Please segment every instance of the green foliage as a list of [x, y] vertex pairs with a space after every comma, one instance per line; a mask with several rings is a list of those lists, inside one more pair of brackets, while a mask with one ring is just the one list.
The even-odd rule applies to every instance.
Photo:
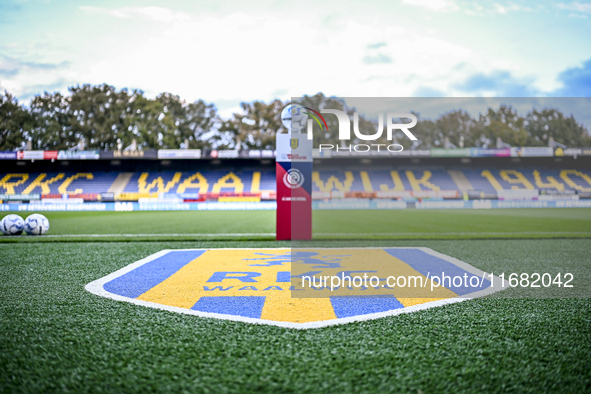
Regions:
[[490, 141], [494, 144], [498, 138], [512, 146], [526, 146], [528, 136], [526, 131], [523, 126], [524, 121], [511, 106], [502, 105], [497, 112], [489, 108], [486, 115], [481, 115], [479, 120], [480, 126], [476, 131], [481, 133], [480, 137], [481, 141]]
[[4, 92], [4, 96], [0, 94], [0, 150], [11, 150], [22, 146], [26, 141], [26, 132], [31, 129], [33, 122], [31, 114], [18, 104], [18, 100], [8, 92]]
[[167, 148], [176, 149], [180, 148], [184, 141], [188, 139], [189, 145], [185, 148], [202, 148], [211, 145], [203, 139], [204, 135], [212, 129], [216, 120], [216, 110], [212, 104], [207, 104], [201, 100], [193, 103], [187, 103], [178, 96], [167, 93], [163, 93], [157, 97], [155, 101], [161, 105], [161, 113], [165, 116], [160, 120], [164, 126], [162, 142], [162, 146]]
[[555, 109], [545, 109], [538, 111], [535, 109], [527, 115], [525, 119], [525, 126], [528, 136], [528, 145], [533, 146], [541, 145], [547, 147], [549, 138], [552, 137], [557, 142], [570, 146], [591, 146], [591, 138], [587, 130], [575, 120], [574, 116], [567, 117], [559, 111]]
[[124, 128], [125, 132], [120, 137], [121, 146], [125, 147], [130, 145], [135, 139], [139, 149], [151, 149], [162, 146], [162, 141], [167, 134], [167, 130], [173, 129], [174, 124], [170, 116], [165, 117], [162, 103], [156, 100], [151, 100], [145, 97], [139, 92], [134, 92], [129, 107], [129, 116], [125, 118]]
[[[419, 113], [413, 112], [419, 121], [412, 131], [419, 140], [413, 143], [400, 131], [396, 131], [393, 136], [393, 142], [403, 145], [405, 149], [413, 148], [424, 149], [451, 147], [476, 147], [491, 148], [496, 147], [497, 139], [512, 146], [548, 146], [550, 136], [555, 141], [572, 147], [591, 146], [591, 137], [585, 127], [577, 122], [573, 116], [567, 117], [555, 109], [544, 109], [540, 112], [534, 109], [524, 117], [519, 116], [514, 108], [502, 104], [497, 111], [489, 107], [486, 114], [473, 118], [465, 111], [457, 110], [446, 113], [434, 120], [422, 119]], [[348, 107], [342, 100], [319, 93], [313, 96], [305, 96], [298, 102], [302, 105], [320, 110], [327, 108], [345, 111], [352, 120], [356, 109]], [[320, 143], [341, 144], [338, 137], [339, 124], [336, 117], [328, 115], [324, 117], [328, 124], [329, 133], [313, 122], [314, 146], [318, 146]], [[375, 134], [378, 127], [378, 121], [359, 115], [358, 123], [360, 133], [368, 135]], [[382, 136], [371, 143], [393, 143], [386, 139], [385, 129]], [[352, 132], [351, 144], [366, 143], [354, 137]]]
[[71, 95], [70, 100], [70, 110], [73, 116], [72, 127], [75, 133], [83, 139], [87, 147], [96, 149], [107, 150], [113, 150], [117, 149], [117, 139], [121, 133], [122, 125], [128, 99], [128, 91], [125, 89], [117, 93], [114, 87], [105, 84], [100, 86], [83, 85], [70, 88]]
[[[139, 149], [183, 148], [204, 149], [274, 149], [276, 132], [283, 130], [280, 115], [286, 103], [276, 99], [269, 103], [257, 101], [241, 103], [241, 113], [235, 113], [228, 119], [220, 119], [214, 106], [201, 100], [189, 103], [170, 93], [163, 93], [152, 99], [145, 97], [143, 91], [123, 89], [119, 91], [107, 84], [94, 86], [86, 84], [69, 88], [70, 96], [63, 96], [58, 92], [34, 96], [29, 108], [19, 105], [17, 99], [9, 93], [0, 94], [0, 150], [15, 150], [30, 142], [32, 149], [46, 150], [65, 149], [83, 144], [85, 149], [114, 150], [129, 146], [135, 141]], [[498, 139], [512, 146], [548, 146], [550, 139], [571, 147], [591, 146], [591, 137], [585, 127], [572, 116], [568, 117], [553, 108], [534, 109], [523, 118], [510, 106], [502, 105], [496, 110], [489, 108], [485, 114], [473, 119], [466, 111], [457, 110], [446, 113], [434, 120], [423, 119], [416, 113], [418, 124], [412, 129], [419, 141], [411, 141], [399, 130], [394, 132], [393, 141], [388, 141], [386, 132], [371, 143], [382, 144], [399, 143], [406, 148], [425, 149], [447, 147], [495, 147]], [[353, 120], [356, 111], [341, 99], [318, 93], [312, 96], [304, 95], [299, 104], [321, 111], [326, 108], [344, 111]], [[314, 147], [321, 143], [341, 145], [338, 134], [339, 126], [336, 116], [326, 115], [328, 129], [313, 122]], [[379, 121], [358, 115], [359, 133], [367, 135], [375, 135]], [[352, 135], [351, 144], [365, 143]]]
[[218, 119], [215, 107], [200, 100], [193, 103], [188, 103], [169, 93], [163, 93], [154, 99], [147, 98], [142, 91], [136, 90], [129, 92], [126, 88], [118, 91], [112, 86], [105, 84], [96, 86], [88, 85], [70, 87], [70, 96], [63, 96], [58, 92], [51, 94], [46, 92], [42, 95], [33, 97], [29, 109], [19, 105], [17, 100], [8, 92], [0, 96], [0, 150], [14, 150], [30, 140], [32, 149], [49, 150], [67, 149], [79, 145], [81, 140], [85, 149], [114, 150], [128, 146], [135, 140], [139, 149], [180, 148], [188, 141], [188, 148], [202, 148], [211, 146], [211, 142], [204, 138], [204, 134], [210, 132]]
[[[321, 121], [322, 128], [315, 122], [313, 122], [313, 142], [314, 146], [318, 146], [321, 143], [339, 145], [341, 144], [338, 134], [339, 130], [339, 126], [337, 117], [333, 115], [323, 115], [328, 127], [328, 131], [323, 123]], [[347, 107], [345, 103], [341, 100], [333, 97], [327, 97], [320, 93], [315, 94], [317, 95], [311, 96], [304, 95], [303, 97], [298, 103], [305, 107], [313, 108], [319, 112], [325, 108], [339, 110], [345, 112], [352, 118], [354, 114], [354, 110]], [[373, 123], [366, 123], [365, 126], [373, 127]], [[365, 130], [368, 135], [372, 133]], [[377, 127], [373, 131], [374, 134], [377, 128]]]
[[230, 120], [222, 121], [217, 138], [221, 147], [236, 149], [275, 149], [275, 133], [283, 127], [280, 118], [284, 104], [279, 100], [275, 100], [268, 104], [258, 101], [251, 103], [241, 103], [242, 110], [242, 114], [233, 114]]
[[73, 129], [73, 117], [69, 107], [69, 100], [59, 93], [49, 94], [47, 92], [42, 96], [35, 96], [31, 102], [30, 111], [34, 123], [29, 135], [31, 139], [33, 149], [58, 150], [63, 150], [78, 144], [80, 137]]
[[438, 140], [442, 141], [448, 138], [449, 142], [457, 146], [476, 146], [475, 134], [477, 134], [478, 122], [470, 116], [467, 112], [458, 110], [456, 111], [449, 112], [436, 119], [435, 126], [440, 132]]
[[556, 109], [544, 109], [540, 111], [534, 109], [524, 117], [518, 115], [515, 109], [510, 106], [502, 105], [496, 110], [489, 108], [486, 114], [480, 115], [478, 119], [471, 118], [465, 111], [454, 111], [443, 115], [434, 122], [427, 120], [421, 121], [414, 130], [421, 140], [420, 146], [425, 148], [444, 147], [445, 139], [456, 146], [494, 148], [498, 137], [503, 142], [512, 146], [548, 146], [550, 136], [556, 141], [571, 147], [591, 146], [591, 137], [585, 127], [577, 122], [572, 115], [568, 118]]

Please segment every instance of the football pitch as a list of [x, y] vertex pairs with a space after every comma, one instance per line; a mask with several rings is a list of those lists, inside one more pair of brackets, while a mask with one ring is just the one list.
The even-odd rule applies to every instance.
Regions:
[[[99, 297], [86, 291], [84, 285], [163, 249], [213, 248], [267, 248], [290, 247], [290, 243], [273, 241], [275, 211], [177, 212], [46, 213], [51, 223], [49, 236], [0, 237], [0, 250], [0, 392], [289, 392], [413, 392], [588, 392], [591, 387], [591, 301], [576, 292], [581, 298], [516, 298], [519, 288], [502, 291], [503, 297], [487, 297], [397, 316], [316, 329], [300, 330], [183, 315]], [[482, 211], [465, 210], [401, 211], [327, 211], [314, 213], [314, 245], [328, 244], [346, 247], [427, 247], [489, 272], [522, 272], [567, 270], [586, 285], [591, 277], [591, 209], [515, 209]]]
[[[554, 209], [441, 210], [318, 210], [313, 212], [313, 225], [314, 239], [320, 240], [341, 239], [404, 239], [474, 239], [591, 238], [591, 209], [583, 208]], [[255, 240], [266, 241], [275, 240], [275, 211], [162, 211], [112, 212], [44, 212], [51, 225], [48, 235], [41, 237], [30, 236], [0, 237], [0, 242], [110, 241], [154, 241], [237, 240], [248, 241]], [[27, 212], [20, 212], [23, 217], [27, 216]]]

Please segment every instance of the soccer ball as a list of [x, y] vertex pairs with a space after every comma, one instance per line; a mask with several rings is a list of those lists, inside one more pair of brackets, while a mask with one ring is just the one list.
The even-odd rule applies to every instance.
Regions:
[[24, 220], [19, 216], [15, 214], [12, 214], [5, 217], [0, 224], [0, 229], [4, 235], [19, 235], [23, 232], [24, 226]]
[[27, 234], [32, 235], [42, 235], [48, 232], [49, 227], [49, 223], [48, 219], [44, 216], [40, 214], [33, 214], [28, 216], [24, 223], [24, 230]]
[[298, 133], [305, 132], [308, 118], [307, 110], [299, 104], [289, 104], [282, 110], [281, 117], [282, 122], [284, 126], [293, 133]]

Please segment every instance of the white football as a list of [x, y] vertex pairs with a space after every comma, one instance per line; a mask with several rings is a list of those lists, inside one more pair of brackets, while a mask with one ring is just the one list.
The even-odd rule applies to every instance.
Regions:
[[19, 216], [15, 214], [11, 214], [3, 218], [0, 228], [4, 235], [19, 235], [23, 232], [24, 226], [24, 220]]
[[25, 219], [24, 226], [24, 230], [27, 234], [32, 235], [42, 235], [48, 232], [49, 226], [49, 222], [47, 218], [43, 215], [39, 214], [32, 214]]
[[282, 110], [281, 117], [282, 122], [285, 127], [293, 133], [305, 132], [307, 123], [308, 115], [307, 110], [299, 104], [289, 104]]

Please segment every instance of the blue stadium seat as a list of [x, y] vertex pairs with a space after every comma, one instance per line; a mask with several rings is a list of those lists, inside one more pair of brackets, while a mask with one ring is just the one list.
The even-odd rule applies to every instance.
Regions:
[[[394, 176], [404, 190], [411, 191], [413, 187], [428, 190], [435, 188], [442, 190], [458, 190], [458, 187], [445, 168], [382, 168], [363, 171], [353, 168], [322, 170], [314, 174], [312, 185], [313, 191], [336, 191], [355, 192], [391, 190], [395, 187], [392, 171], [396, 171]], [[543, 168], [509, 168], [503, 169], [473, 168], [471, 169], [455, 169], [462, 172], [473, 189], [487, 193], [494, 193], [497, 189], [562, 188], [566, 190], [591, 191], [591, 170], [566, 170]], [[24, 193], [63, 194], [62, 192], [97, 193], [107, 192], [120, 174], [116, 172], [94, 172], [90, 173], [78, 172], [49, 172], [43, 173], [14, 174], [0, 173], [0, 194], [12, 192], [16, 194]], [[243, 192], [275, 190], [275, 171], [269, 170], [237, 169], [233, 171], [226, 169], [198, 171], [207, 180], [207, 192], [237, 192], [236, 182], [241, 183]], [[191, 177], [195, 176], [196, 172], [160, 171], [162, 172], [134, 172], [123, 191], [135, 193], [143, 191], [176, 193], [181, 185]], [[185, 183], [184, 192], [193, 193], [203, 190]], [[38, 186], [30, 188], [37, 178], [44, 173], [41, 183], [45, 183], [45, 188]], [[195, 186], [199, 181], [196, 177], [191, 183]], [[222, 185], [221, 180], [226, 176], [226, 184]]]

